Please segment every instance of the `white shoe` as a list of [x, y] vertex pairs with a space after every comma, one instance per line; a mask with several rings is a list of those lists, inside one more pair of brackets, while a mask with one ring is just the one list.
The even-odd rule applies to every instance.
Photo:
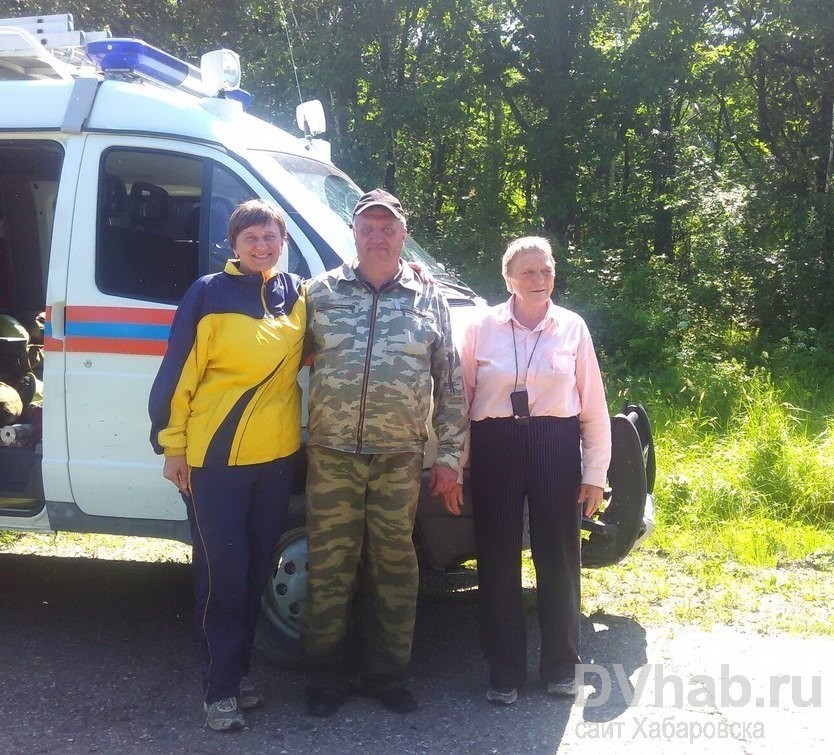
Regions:
[[237, 701], [234, 697], [230, 697], [216, 701], [210, 704], [204, 703], [204, 709], [207, 715], [205, 726], [213, 730], [221, 732], [228, 732], [240, 730], [245, 727], [245, 721], [238, 707]]

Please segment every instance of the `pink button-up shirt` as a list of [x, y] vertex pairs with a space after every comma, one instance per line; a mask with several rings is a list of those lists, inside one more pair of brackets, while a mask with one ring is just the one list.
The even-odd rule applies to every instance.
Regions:
[[469, 324], [463, 336], [460, 352], [464, 389], [471, 421], [513, 416], [509, 394], [515, 390], [528, 390], [530, 416], [579, 417], [582, 451], [582, 483], [604, 487], [611, 454], [610, 422], [601, 374], [590, 334], [584, 320], [578, 315], [551, 302], [543, 320], [532, 331], [520, 324], [512, 314], [513, 296], [507, 302], [488, 309], [483, 316]]

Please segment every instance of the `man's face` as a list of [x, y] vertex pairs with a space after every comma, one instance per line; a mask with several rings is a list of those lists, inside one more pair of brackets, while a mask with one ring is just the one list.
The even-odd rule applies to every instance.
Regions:
[[405, 223], [384, 207], [371, 207], [355, 217], [353, 223], [354, 236], [358, 258], [361, 265], [372, 266], [390, 267], [398, 263], [407, 234]]

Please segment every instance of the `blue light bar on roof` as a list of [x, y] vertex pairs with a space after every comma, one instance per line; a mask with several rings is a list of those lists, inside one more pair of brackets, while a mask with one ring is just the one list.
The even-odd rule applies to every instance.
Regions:
[[[91, 42], [86, 45], [87, 54], [104, 72], [128, 72], [174, 87], [181, 87], [190, 77], [201, 83], [201, 77], [199, 69], [138, 39], [115, 38]], [[207, 93], [199, 89], [202, 94]]]
[[201, 97], [224, 97], [240, 102], [244, 110], [248, 109], [252, 98], [249, 93], [241, 89], [224, 89], [218, 92], [217, 88], [204, 79], [200, 69], [138, 39], [122, 38], [111, 38], [88, 42], [85, 47], [88, 56], [106, 73], [125, 73], [185, 91]]

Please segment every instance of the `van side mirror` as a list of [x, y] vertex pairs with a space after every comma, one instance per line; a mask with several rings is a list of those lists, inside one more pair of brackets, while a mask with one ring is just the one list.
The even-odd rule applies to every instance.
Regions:
[[303, 101], [296, 109], [296, 115], [297, 125], [308, 138], [326, 132], [326, 120], [322, 104], [319, 100]]
[[201, 78], [204, 85], [210, 90], [216, 93], [222, 90], [234, 90], [239, 88], [241, 80], [241, 69], [239, 56], [234, 51], [226, 49], [217, 49], [202, 55], [200, 65]]

